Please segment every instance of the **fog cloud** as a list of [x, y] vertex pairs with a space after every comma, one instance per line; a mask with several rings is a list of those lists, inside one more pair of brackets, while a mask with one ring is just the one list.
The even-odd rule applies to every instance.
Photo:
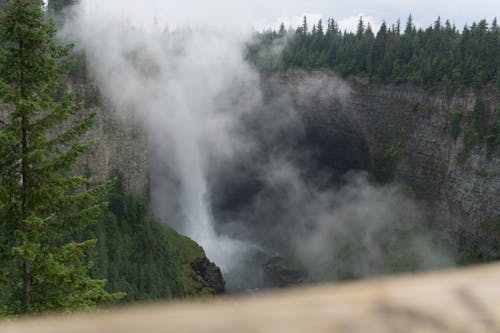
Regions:
[[[236, 237], [245, 237], [267, 251], [268, 255], [298, 260], [308, 274], [308, 280], [312, 282], [364, 277], [397, 272], [429, 269], [454, 265], [453, 254], [442, 234], [432, 226], [432, 212], [424, 205], [413, 198], [410, 192], [395, 184], [379, 185], [370, 179], [369, 170], [369, 153], [363, 146], [361, 130], [356, 133], [356, 115], [345, 106], [352, 99], [350, 85], [330, 73], [287, 72], [267, 79], [262, 84], [264, 95], [261, 107], [245, 118], [247, 140], [254, 142], [253, 150], [245, 156], [240, 156], [234, 161], [218, 167], [211, 178], [217, 219], [220, 224], [219, 229]], [[322, 130], [327, 134], [318, 143], [315, 138]], [[365, 156], [358, 155], [357, 149]]]
[[[346, 178], [340, 177], [349, 167], [363, 169], [364, 162], [356, 161], [357, 152], [342, 153], [329, 157], [330, 168], [325, 168], [308, 141], [307, 124], [314, 111], [325, 112], [331, 109], [323, 103], [335, 102], [341, 115], [338, 123], [329, 124], [330, 128], [354, 127], [355, 116], [342, 113], [342, 106], [350, 97], [350, 85], [328, 73], [284, 75], [263, 79], [245, 60], [243, 47], [250, 36], [248, 31], [226, 28], [241, 20], [251, 22], [265, 3], [251, 1], [187, 1], [166, 3], [158, 1], [110, 1], [82, 0], [62, 35], [75, 42], [87, 58], [92, 76], [104, 95], [124, 117], [144, 127], [150, 137], [151, 195], [155, 213], [164, 220], [203, 245], [209, 257], [222, 267], [230, 286], [243, 289], [248, 287], [234, 279], [254, 279], [261, 264], [273, 255], [294, 256], [301, 260], [316, 280], [368, 275], [390, 270], [395, 264], [388, 261], [387, 248], [408, 253], [395, 262], [413, 267], [429, 267], [447, 260], [429, 263], [427, 235], [413, 232], [425, 218], [417, 205], [396, 187], [377, 187], [358, 173]], [[404, 244], [397, 244], [400, 231], [412, 234]]]

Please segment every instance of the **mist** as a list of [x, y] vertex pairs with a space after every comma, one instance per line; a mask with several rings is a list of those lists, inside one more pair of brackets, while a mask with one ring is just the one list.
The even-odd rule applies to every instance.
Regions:
[[[317, 282], [368, 277], [403, 272], [443, 268], [455, 265], [454, 253], [444, 230], [441, 230], [434, 211], [425, 203], [418, 201], [409, 189], [397, 184], [378, 184], [370, 174], [369, 152], [360, 132], [356, 132], [356, 115], [345, 111], [344, 106], [353, 99], [349, 84], [332, 73], [291, 71], [261, 81], [262, 104], [250, 114], [244, 115], [239, 134], [253, 144], [250, 149], [223, 164], [212, 164], [209, 170], [209, 184], [218, 230], [233, 237], [244, 239], [266, 250], [267, 257], [255, 258], [255, 270], [259, 270], [271, 257], [292, 258], [303, 271], [305, 282]], [[322, 112], [334, 113], [335, 122], [328, 124], [330, 135], [336, 141], [324, 143], [324, 138], [318, 137], [317, 120], [311, 120], [311, 113], [320, 116]]]
[[[74, 10], [61, 35], [66, 39], [74, 42], [87, 58], [90, 74], [104, 96], [124, 118], [144, 128], [149, 138], [151, 200], [155, 214], [162, 220], [201, 244], [211, 260], [221, 267], [230, 290], [248, 290], [265, 286], [262, 265], [272, 257], [295, 257], [301, 262], [311, 282], [370, 276], [392, 272], [448, 266], [454, 264], [450, 253], [438, 246], [431, 233], [427, 232], [428, 218], [423, 207], [397, 185], [378, 185], [372, 182], [363, 163], [344, 162], [356, 153], [328, 157], [339, 167], [325, 168], [307, 143], [305, 106], [331, 99], [340, 105], [351, 98], [349, 84], [331, 74], [311, 75], [300, 73], [298, 82], [290, 77], [263, 78], [245, 59], [245, 45], [251, 38], [251, 29], [228, 29], [226, 25], [198, 19], [194, 14], [171, 24], [158, 12], [154, 1], [144, 1], [139, 7], [135, 1], [98, 1], [84, 0]], [[243, 13], [229, 6], [230, 17], [237, 18]], [[346, 115], [346, 119], [355, 119], [354, 115]]]

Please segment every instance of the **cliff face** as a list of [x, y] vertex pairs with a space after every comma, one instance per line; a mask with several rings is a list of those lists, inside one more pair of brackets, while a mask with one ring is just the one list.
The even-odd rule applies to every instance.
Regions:
[[418, 88], [410, 86], [382, 86], [353, 83], [351, 103], [348, 107], [357, 119], [370, 150], [373, 172], [384, 177], [388, 171], [392, 171], [395, 180], [410, 186], [421, 196], [436, 203], [453, 214], [458, 215], [471, 222], [477, 222], [500, 217], [500, 156], [497, 151], [489, 152], [485, 143], [467, 147], [464, 143], [464, 130], [467, 120], [461, 121], [458, 138], [454, 138], [451, 133], [454, 113], [461, 112], [466, 115], [472, 114], [477, 98], [481, 97], [485, 102], [487, 119], [492, 122], [495, 107], [500, 104], [500, 95], [490, 92], [483, 92], [476, 94], [469, 92], [462, 96], [447, 96], [441, 93], [429, 94]]
[[443, 93], [429, 93], [420, 88], [408, 85], [399, 86], [370, 84], [358, 78], [349, 78], [350, 95], [341, 103], [335, 98], [326, 98], [318, 105], [303, 103], [298, 105], [304, 108], [308, 124], [315, 132], [314, 136], [323, 136], [323, 155], [331, 154], [334, 159], [338, 152], [338, 133], [344, 133], [344, 148], [358, 153], [361, 146], [368, 146], [369, 163], [362, 168], [369, 171], [380, 181], [396, 181], [415, 193], [417, 197], [429, 203], [429, 208], [438, 213], [435, 218], [439, 228], [445, 229], [455, 243], [460, 247], [483, 241], [488, 237], [484, 224], [493, 223], [500, 217], [500, 156], [498, 146], [492, 151], [485, 143], [467, 144], [465, 134], [472, 121], [472, 114], [478, 98], [484, 100], [486, 108], [485, 113], [486, 122], [490, 124], [498, 118], [496, 108], [500, 103], [500, 95], [492, 91], [483, 90], [478, 92], [468, 91], [464, 94], [449, 96]]
[[93, 180], [98, 183], [106, 181], [114, 170], [118, 170], [125, 175], [125, 187], [129, 193], [147, 197], [149, 184], [148, 138], [140, 120], [133, 117], [131, 113], [125, 114], [121, 113], [100, 96], [97, 90], [89, 85], [77, 85], [73, 87], [82, 96], [89, 109], [97, 109], [96, 124], [87, 135], [94, 141], [94, 145], [90, 153], [82, 158], [78, 167], [78, 172], [82, 174], [90, 174]]
[[[496, 106], [500, 104], [500, 94], [491, 91], [467, 92], [462, 95], [449, 96], [443, 93], [429, 93], [420, 88], [408, 85], [397, 86], [370, 84], [360, 79], [353, 78], [341, 83], [342, 94], [326, 90], [340, 88], [335, 84], [323, 88], [320, 93], [302, 94], [294, 102], [305, 124], [308, 145], [317, 153], [315, 162], [340, 173], [353, 169], [367, 170], [383, 181], [395, 181], [406, 186], [420, 198], [428, 202], [440, 212], [443, 220], [452, 215], [454, 223], [442, 225], [458, 243], [463, 235], [477, 239], [483, 237], [478, 232], [480, 223], [497, 220], [500, 215], [500, 157], [498, 152], [488, 151], [486, 144], [466, 145], [464, 141], [465, 128], [470, 120], [476, 101], [479, 96], [486, 102], [486, 120], [492, 122]], [[127, 189], [133, 193], [144, 194], [148, 192], [148, 151], [147, 137], [137, 121], [122, 118], [111, 107], [104, 105], [101, 110], [97, 125], [91, 134], [96, 140], [96, 148], [82, 163], [83, 168], [90, 169], [97, 180], [104, 180], [114, 168], [125, 173]], [[278, 79], [264, 80], [265, 89], [272, 99], [273, 90], [293, 89], [305, 79], [324, 83], [329, 79], [341, 82], [337, 78], [321, 73], [290, 73]], [[453, 126], [454, 115], [459, 112], [465, 116]], [[451, 134], [454, 126], [458, 126], [458, 133], [456, 138]]]

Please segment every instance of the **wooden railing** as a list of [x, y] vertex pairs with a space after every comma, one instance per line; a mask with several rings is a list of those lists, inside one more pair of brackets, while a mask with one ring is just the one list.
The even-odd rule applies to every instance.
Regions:
[[412, 276], [394, 277], [346, 284], [322, 286], [241, 297], [230, 297], [204, 301], [139, 306], [91, 314], [30, 319], [0, 323], [0, 333], [176, 333], [189, 332], [230, 333], [299, 333], [343, 332], [348, 333], [410, 333], [414, 332], [467, 333], [500, 332], [500, 264], [467, 269]]

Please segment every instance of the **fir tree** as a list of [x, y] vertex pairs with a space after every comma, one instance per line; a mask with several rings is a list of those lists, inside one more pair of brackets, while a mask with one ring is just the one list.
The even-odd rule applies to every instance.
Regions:
[[308, 32], [308, 26], [307, 17], [305, 16], [303, 17], [302, 32], [303, 34], [307, 34]]
[[0, 303], [8, 305], [5, 313], [26, 313], [87, 308], [119, 298], [121, 294], [110, 295], [105, 290], [105, 280], [92, 280], [88, 274], [91, 265], [86, 261], [87, 251], [95, 245], [95, 240], [80, 242], [69, 241], [76, 234], [98, 219], [105, 205], [101, 200], [110, 185], [106, 184], [87, 189], [90, 179], [73, 175], [73, 169], [80, 156], [88, 151], [91, 146], [91, 142], [82, 142], [82, 136], [93, 126], [95, 111], [86, 116], [78, 115], [81, 106], [75, 102], [72, 94], [62, 93], [59, 84], [62, 71], [62, 60], [70, 54], [71, 46], [58, 46], [54, 41], [55, 25], [45, 17], [42, 0], [10, 0], [0, 18], [0, 38], [2, 45], [0, 56], [0, 96], [5, 113], [0, 124], [0, 222], [0, 264], [1, 268]]
[[324, 34], [324, 29], [322, 20], [320, 19], [318, 22], [317, 27], [317, 31], [320, 36], [323, 36]]
[[[331, 18], [327, 20], [326, 32], [320, 33], [324, 30], [322, 20], [309, 33], [307, 17], [296, 30], [295, 34], [290, 31], [288, 42], [283, 51], [281, 66], [266, 66], [265, 70], [277, 70], [297, 67], [305, 69], [320, 69], [327, 68], [344, 75], [368, 75], [374, 80], [389, 83], [397, 83], [410, 82], [430, 90], [443, 89], [448, 93], [461, 92], [466, 87], [495, 87], [500, 91], [500, 29], [495, 18], [489, 27], [485, 19], [464, 28], [460, 33], [448, 19], [443, 25], [439, 17], [428, 29], [416, 28], [410, 15], [403, 30], [399, 20], [389, 28], [385, 21], [374, 38], [375, 32], [360, 18], [355, 32], [340, 31], [337, 23]], [[252, 45], [253, 49], [269, 47], [277, 36], [276, 32], [270, 31], [259, 34], [260, 45]], [[257, 64], [251, 53], [248, 59]]]
[[361, 38], [363, 35], [365, 31], [365, 27], [364, 22], [362, 17], [361, 15], [358, 22], [356, 36], [359, 38]]

